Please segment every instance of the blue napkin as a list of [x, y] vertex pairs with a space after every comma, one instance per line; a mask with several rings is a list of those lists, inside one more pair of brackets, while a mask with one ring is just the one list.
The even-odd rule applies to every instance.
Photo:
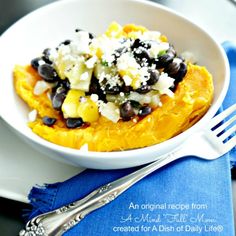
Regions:
[[[230, 67], [230, 72], [231, 74], [230, 79], [230, 83], [229, 88], [223, 103], [223, 108], [226, 108], [236, 103], [236, 87], [235, 89], [236, 81], [236, 44], [229, 41], [225, 41], [222, 45], [227, 55], [229, 61]], [[230, 157], [231, 163], [233, 167], [236, 167], [236, 148], [234, 148], [230, 153]]]
[[[76, 226], [63, 235], [72, 236], [78, 236], [82, 235], [95, 236], [152, 235], [184, 236], [187, 235], [209, 235], [234, 236], [233, 211], [231, 189], [230, 164], [230, 157], [235, 163], [236, 159], [235, 153], [232, 152], [215, 161], [206, 161], [191, 157], [176, 161], [150, 175], [125, 192], [114, 201], [107, 205], [95, 211], [86, 217]], [[42, 187], [33, 187], [29, 195], [29, 199], [33, 208], [28, 217], [28, 220], [37, 215], [57, 208], [66, 204], [70, 203], [83, 197], [99, 186], [114, 180], [129, 173], [135, 169], [126, 169], [124, 170], [101, 171], [99, 170], [87, 170], [80, 174], [62, 183], [49, 184]], [[236, 46], [227, 41], [223, 45], [227, 53], [231, 66], [231, 83], [236, 83]], [[232, 85], [223, 106], [226, 107], [232, 103], [236, 102], [235, 94], [236, 89]]]

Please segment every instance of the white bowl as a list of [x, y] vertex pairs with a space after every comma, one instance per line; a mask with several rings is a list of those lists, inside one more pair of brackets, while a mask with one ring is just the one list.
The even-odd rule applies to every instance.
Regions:
[[[181, 143], [192, 134], [203, 127], [216, 112], [220, 106], [226, 93], [229, 81], [229, 67], [225, 54], [221, 48], [205, 31], [178, 14], [160, 5], [146, 1], [134, 0], [66, 0], [59, 1], [39, 9], [21, 19], [5, 32], [0, 39], [0, 113], [2, 118], [29, 144], [38, 150], [46, 154], [50, 157], [75, 165], [80, 165], [85, 167], [101, 169], [110, 169], [132, 167], [150, 162], [180, 146]], [[144, 148], [134, 150], [114, 152], [89, 152], [62, 147], [49, 142], [34, 134], [27, 125], [27, 118], [29, 110], [25, 104], [14, 92], [12, 76], [12, 71], [15, 64], [27, 64], [45, 48], [54, 46], [64, 40], [72, 37], [75, 28], [81, 28], [97, 34], [104, 32], [111, 21], [116, 21], [121, 24], [132, 23], [143, 25], [152, 30], [158, 30], [167, 36], [170, 42], [174, 44], [177, 52], [190, 51], [195, 55], [198, 60], [198, 64], [206, 66], [213, 76], [215, 89], [214, 100], [212, 105], [204, 117], [191, 128], [177, 136], [160, 144]]]

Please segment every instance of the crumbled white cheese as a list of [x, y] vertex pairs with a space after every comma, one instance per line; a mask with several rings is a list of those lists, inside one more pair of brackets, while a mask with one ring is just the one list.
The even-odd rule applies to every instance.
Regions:
[[133, 41], [132, 40], [128, 40], [126, 38], [124, 42], [122, 42], [122, 47], [125, 47], [126, 49], [130, 49], [130, 48], [133, 43]]
[[84, 103], [87, 101], [87, 98], [83, 96], [82, 96], [79, 98], [79, 102]]
[[114, 55], [113, 55], [109, 53], [105, 52], [105, 54], [103, 54], [102, 59], [102, 60], [108, 64], [108, 66], [111, 66], [113, 61], [115, 60], [115, 59]]
[[165, 51], [169, 49], [169, 43], [165, 42], [159, 42], [161, 43], [154, 42], [151, 44], [151, 48], [147, 51], [149, 51], [150, 56], [154, 58], [158, 56], [158, 55], [161, 51]]
[[136, 61], [134, 57], [132, 57], [132, 55], [128, 52], [123, 54], [122, 53], [121, 57], [119, 57], [117, 61], [117, 65], [118, 71], [125, 70], [130, 69], [128, 68], [132, 68], [136, 69], [140, 68], [140, 66]]
[[48, 83], [43, 80], [38, 80], [40, 81], [37, 81], [34, 87], [33, 93], [36, 95], [40, 95], [47, 91], [48, 90], [53, 87], [53, 84]]
[[109, 62], [109, 55], [112, 55], [115, 51], [117, 49], [121, 46], [119, 40], [120, 39], [114, 38], [110, 38], [105, 35], [103, 35], [97, 38], [92, 41], [91, 48], [95, 48], [93, 49], [99, 48], [102, 52], [104, 56], [105, 57], [102, 59], [106, 60], [106, 58]]
[[37, 110], [35, 109], [33, 110], [32, 111], [28, 113], [28, 118], [29, 122], [34, 122], [36, 120], [37, 116]]
[[81, 31], [77, 32], [77, 38], [75, 42], [75, 44], [69, 44], [75, 46], [73, 47], [73, 51], [78, 54], [88, 54], [90, 52], [89, 45], [90, 41], [91, 41], [89, 37], [89, 33], [85, 31]]
[[139, 37], [143, 40], [151, 40], [158, 41], [160, 39], [161, 33], [158, 31], [146, 31]]
[[139, 74], [139, 70], [135, 68], [129, 68], [129, 71], [132, 76], [135, 77]]
[[174, 97], [174, 93], [169, 89], [165, 89], [167, 90], [163, 90], [163, 94], [165, 94], [169, 96], [170, 97]]
[[120, 95], [122, 97], [126, 96], [125, 95], [124, 92], [120, 92], [119, 96]]
[[90, 97], [92, 101], [97, 102], [99, 98], [97, 94], [91, 94]]
[[126, 75], [124, 75], [123, 78], [124, 81], [126, 86], [130, 86], [132, 82], [132, 78], [131, 80], [130, 76]]
[[97, 56], [94, 56], [92, 57], [85, 62], [85, 66], [86, 65], [88, 69], [92, 69], [97, 61], [98, 60]]
[[141, 82], [144, 84], [145, 84], [145, 83], [149, 78], [150, 74], [149, 76], [148, 68], [147, 67], [143, 67], [139, 69], [139, 73]]
[[104, 78], [107, 80], [107, 84], [111, 87], [118, 86], [116, 85], [121, 85], [121, 83], [120, 78], [118, 74], [114, 75], [110, 74], [105, 74]]
[[59, 48], [60, 48], [60, 52], [62, 55], [71, 54], [72, 51], [70, 45], [71, 44], [67, 45], [61, 44]]

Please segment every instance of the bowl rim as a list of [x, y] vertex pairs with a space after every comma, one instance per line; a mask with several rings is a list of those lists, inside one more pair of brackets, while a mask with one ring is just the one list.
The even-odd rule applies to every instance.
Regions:
[[[88, 158], [92, 156], [94, 158], [98, 158], [105, 161], [108, 157], [109, 159], [112, 152], [112, 158], [116, 159], [117, 158], [121, 160], [126, 160], [127, 157], [133, 156], [139, 152], [139, 155], [148, 155], [148, 153], [152, 153], [157, 150], [165, 149], [169, 146], [172, 146], [175, 141], [177, 137], [187, 138], [191, 133], [195, 132], [205, 125], [208, 119], [213, 117], [219, 108], [227, 92], [229, 84], [230, 73], [229, 64], [225, 53], [223, 49], [215, 40], [215, 39], [202, 28], [181, 14], [172, 9], [157, 3], [144, 0], [128, 0], [130, 2], [134, 4], [141, 4], [150, 6], [161, 10], [180, 18], [186, 22], [190, 24], [199, 30], [208, 37], [218, 50], [219, 51], [224, 63], [225, 74], [224, 85], [216, 102], [198, 122], [188, 129], [181, 133], [161, 143], [146, 147], [128, 150], [124, 150], [108, 152], [88, 151], [67, 147], [52, 143], [40, 137], [32, 132], [32, 135], [28, 135], [23, 132], [13, 124], [8, 121], [7, 117], [1, 115], [1, 109], [0, 112], [0, 117], [9, 125], [16, 131], [23, 135], [25, 138], [29, 139], [34, 142], [47, 148], [55, 151], [69, 154], [75, 156], [79, 156], [79, 158]], [[59, 1], [53, 2], [39, 8], [27, 14], [18, 20], [3, 33], [0, 38], [0, 48], [1, 46], [1, 42], [7, 33], [24, 20], [37, 12], [41, 12], [50, 10], [58, 5], [69, 4], [74, 2], [85, 1], [87, 0], [63, 0]], [[111, 0], [114, 2], [120, 2], [122, 1], [127, 3], [127, 0], [115, 0]], [[0, 106], [2, 101], [4, 99], [0, 99]]]

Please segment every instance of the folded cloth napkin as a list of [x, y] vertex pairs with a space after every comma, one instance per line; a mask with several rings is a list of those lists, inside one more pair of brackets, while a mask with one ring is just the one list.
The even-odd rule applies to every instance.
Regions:
[[[225, 98], [223, 102], [223, 108], [226, 108], [236, 103], [236, 87], [235, 89], [236, 81], [236, 44], [229, 41], [225, 41], [222, 46], [225, 50], [229, 61], [230, 67], [230, 74], [231, 72], [229, 88]], [[231, 163], [233, 167], [236, 167], [236, 148], [234, 148], [230, 153], [230, 157]]]
[[[206, 161], [191, 157], [176, 161], [150, 175], [126, 191], [114, 201], [103, 207], [93, 212], [82, 220], [79, 224], [64, 234], [70, 236], [77, 235], [99, 236], [138, 235], [168, 235], [173, 236], [182, 235], [212, 235], [234, 236], [233, 211], [231, 189], [230, 164], [231, 157], [235, 164], [236, 158], [233, 152], [215, 161]], [[80, 174], [62, 183], [50, 184], [43, 187], [34, 187], [29, 194], [29, 199], [32, 205], [32, 210], [28, 216], [28, 220], [39, 214], [52, 210], [79, 199], [85, 196], [97, 187], [116, 179], [129, 173], [135, 169], [104, 171], [98, 170], [86, 170]], [[231, 66], [231, 86], [228, 95], [223, 105], [225, 108], [236, 101], [235, 95], [236, 89], [232, 84], [236, 82], [236, 46], [229, 42], [223, 44], [229, 59]]]

